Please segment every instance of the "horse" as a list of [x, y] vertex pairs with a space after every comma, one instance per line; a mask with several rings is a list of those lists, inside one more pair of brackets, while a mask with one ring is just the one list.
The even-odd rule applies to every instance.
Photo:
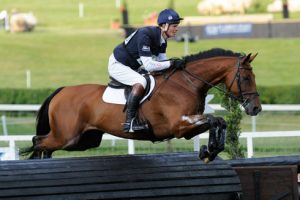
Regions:
[[[136, 133], [127, 133], [123, 131], [122, 124], [125, 120], [124, 105], [103, 102], [101, 97], [108, 85], [86, 84], [59, 88], [44, 101], [37, 115], [36, 134], [32, 140], [33, 145], [22, 151], [26, 154], [31, 154], [29, 159], [51, 158], [53, 152], [57, 150], [80, 151], [99, 146], [104, 133], [127, 139], [144, 140], [155, 142], [178, 138], [190, 139], [199, 134], [209, 130], [209, 148], [202, 152], [201, 159], [213, 160], [220, 151], [224, 150], [224, 143], [226, 124], [222, 117], [215, 117], [210, 114], [204, 114], [205, 98], [209, 90], [214, 87], [221, 90], [240, 103], [248, 115], [255, 116], [261, 111], [261, 104], [256, 87], [255, 76], [252, 69], [251, 63], [257, 55], [239, 53], [219, 48], [209, 50], [182, 57], [185, 62], [185, 67], [181, 69], [170, 68], [160, 73], [153, 74], [156, 84], [150, 97], [140, 105], [138, 115], [143, 119], [147, 120], [150, 126], [149, 130]], [[218, 87], [218, 83], [224, 83], [226, 90]]]

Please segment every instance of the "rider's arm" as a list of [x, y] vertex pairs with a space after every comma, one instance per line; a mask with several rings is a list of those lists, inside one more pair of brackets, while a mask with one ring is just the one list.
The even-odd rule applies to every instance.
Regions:
[[163, 70], [170, 67], [170, 61], [156, 61], [152, 59], [152, 57], [141, 56], [140, 58], [142, 62], [145, 69], [146, 70], [150, 72], [154, 71], [158, 71]]

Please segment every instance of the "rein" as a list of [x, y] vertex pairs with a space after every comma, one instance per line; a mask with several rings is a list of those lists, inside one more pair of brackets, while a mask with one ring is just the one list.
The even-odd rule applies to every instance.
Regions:
[[[201, 77], [192, 73], [185, 68], [184, 67], [183, 72], [196, 79], [203, 82], [208, 85], [218, 90], [227, 95], [231, 98], [240, 102], [241, 102], [242, 106], [246, 105], [250, 99], [243, 96], [248, 95], [252, 95], [259, 96], [259, 93], [255, 91], [256, 92], [242, 92], [241, 86], [240, 69], [249, 70], [253, 70], [250, 68], [241, 67], [240, 58], [241, 57], [238, 57], [236, 66], [237, 70], [235, 75], [231, 83], [229, 88], [229, 92], [220, 87], [217, 86], [207, 81]], [[239, 92], [239, 96], [238, 97], [236, 96], [231, 92], [230, 91], [236, 79], [237, 79]]]

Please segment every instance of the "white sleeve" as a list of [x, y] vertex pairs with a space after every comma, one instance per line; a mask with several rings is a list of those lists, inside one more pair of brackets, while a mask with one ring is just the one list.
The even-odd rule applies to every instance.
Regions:
[[154, 71], [158, 71], [166, 69], [170, 67], [170, 61], [156, 61], [151, 58], [153, 57], [149, 57], [141, 56], [140, 58], [142, 62], [145, 69], [146, 70], [150, 72]]
[[167, 59], [166, 53], [159, 53], [157, 57], [158, 61], [168, 60]]

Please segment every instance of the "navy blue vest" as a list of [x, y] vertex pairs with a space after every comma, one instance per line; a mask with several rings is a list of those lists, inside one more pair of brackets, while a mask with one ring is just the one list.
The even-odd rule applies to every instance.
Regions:
[[142, 64], [137, 61], [141, 56], [150, 57], [153, 55], [157, 56], [160, 53], [166, 53], [167, 42], [160, 45], [161, 36], [161, 32], [160, 27], [150, 26], [148, 27], [144, 27], [136, 30], [136, 31], [126, 38], [124, 42], [120, 44], [114, 49], [113, 53], [116, 59], [116, 60], [129, 67], [135, 70], [139, 68]]

